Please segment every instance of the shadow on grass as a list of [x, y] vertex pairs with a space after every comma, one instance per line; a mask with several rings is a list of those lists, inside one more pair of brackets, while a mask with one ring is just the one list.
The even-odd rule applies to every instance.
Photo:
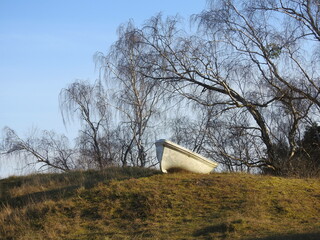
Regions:
[[231, 232], [234, 230], [232, 226], [228, 224], [224, 223], [222, 223], [220, 224], [214, 225], [205, 227], [198, 230], [192, 235], [195, 237], [205, 237], [205, 239], [212, 239], [211, 235], [214, 234], [218, 234], [221, 239], [223, 239], [226, 237], [226, 233]]
[[283, 235], [279, 235], [262, 238], [256, 238], [246, 239], [249, 240], [319, 240], [320, 238], [320, 232], [316, 233], [311, 233], [297, 234]]
[[[127, 167], [120, 168], [118, 167], [114, 167], [99, 171], [90, 170], [88, 171], [79, 171], [57, 174], [44, 174], [22, 177], [16, 177], [0, 180], [0, 205], [8, 205], [14, 207], [22, 207], [27, 205], [30, 203], [37, 203], [48, 200], [52, 200], [56, 201], [62, 199], [68, 199], [76, 194], [77, 189], [81, 188], [90, 189], [100, 183], [107, 183], [112, 180], [118, 180], [118, 181], [135, 178], [147, 177], [161, 173], [157, 170], [143, 168]], [[48, 186], [53, 183], [56, 187], [53, 189], [26, 194], [16, 197], [12, 197], [8, 194], [9, 190], [15, 187], [22, 188], [27, 185], [36, 186]]]
[[48, 200], [52, 200], [56, 201], [62, 199], [66, 199], [74, 195], [79, 186], [69, 186], [67, 187], [59, 188], [57, 189], [39, 192], [23, 195], [18, 197], [10, 198], [0, 199], [0, 203], [4, 203], [4, 205], [8, 205], [15, 208], [18, 207], [22, 207], [27, 205], [31, 203], [39, 203]]
[[[210, 236], [214, 235], [218, 235], [221, 239], [224, 239], [227, 235], [227, 234], [235, 231], [233, 224], [222, 223], [220, 224], [205, 227], [198, 230], [192, 235], [195, 237], [203, 237], [206, 239], [214, 239]], [[260, 238], [245, 238], [243, 239], [250, 240], [320, 240], [320, 232], [315, 233], [294, 234], [286, 235], [274, 235], [266, 237]]]

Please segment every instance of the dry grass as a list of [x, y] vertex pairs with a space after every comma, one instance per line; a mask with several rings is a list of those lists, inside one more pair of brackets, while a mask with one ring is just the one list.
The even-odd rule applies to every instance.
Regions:
[[[75, 177], [57, 175], [57, 179], [53, 176], [49, 176], [48, 185], [43, 185], [44, 180], [36, 181], [34, 176], [27, 181], [16, 177], [15, 181], [20, 183], [16, 186], [12, 183], [7, 192], [7, 199], [2, 201], [2, 207], [0, 211], [0, 239], [144, 239], [242, 239], [249, 240], [258, 239], [262, 240], [281, 239], [320, 239], [320, 179], [289, 179], [241, 174], [218, 174], [202, 175], [186, 173], [179, 173], [162, 175], [155, 171], [129, 170], [114, 169], [109, 173], [83, 173], [84, 176], [90, 175], [90, 184], [85, 184], [87, 177]], [[36, 189], [37, 181], [41, 195]], [[54, 182], [60, 180], [60, 187]]]

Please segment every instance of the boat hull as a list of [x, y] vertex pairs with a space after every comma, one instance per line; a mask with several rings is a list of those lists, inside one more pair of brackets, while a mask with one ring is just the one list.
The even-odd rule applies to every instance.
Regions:
[[201, 173], [206, 174], [211, 172], [218, 164], [214, 162], [209, 160], [202, 156], [167, 140], [162, 139], [155, 142], [156, 147], [156, 151], [158, 160], [160, 164], [161, 171], [165, 173], [170, 172], [170, 170], [177, 169], [197, 173]]

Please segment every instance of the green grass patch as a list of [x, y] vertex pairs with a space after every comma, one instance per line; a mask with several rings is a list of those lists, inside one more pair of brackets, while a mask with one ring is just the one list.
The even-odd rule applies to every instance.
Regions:
[[[126, 169], [112, 169], [109, 173], [89, 172], [78, 173], [47, 175], [51, 180], [35, 180], [35, 178], [46, 178], [46, 175], [39, 175], [22, 178], [15, 178], [16, 183], [21, 182], [6, 191], [6, 198], [2, 200], [2, 207], [0, 213], [0, 239], [136, 239], [241, 239], [248, 240], [259, 239], [263, 240], [280, 239], [320, 239], [320, 179], [291, 179], [243, 174], [217, 174], [203, 175], [187, 173], [161, 174], [154, 170], [128, 168]], [[22, 204], [13, 204], [17, 199], [31, 194], [23, 189], [25, 185], [28, 189], [43, 188], [42, 192], [49, 195], [37, 201], [32, 198]], [[53, 190], [58, 191], [58, 198], [51, 197]], [[52, 182], [59, 181], [60, 187]], [[13, 181], [12, 177], [3, 181]], [[69, 186], [75, 187], [66, 191]]]

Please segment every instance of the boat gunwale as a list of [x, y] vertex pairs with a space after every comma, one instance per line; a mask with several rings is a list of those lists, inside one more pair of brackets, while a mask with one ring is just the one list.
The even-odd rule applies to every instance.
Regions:
[[163, 147], [167, 147], [171, 149], [179, 152], [183, 154], [196, 160], [212, 166], [215, 167], [219, 164], [215, 162], [204, 157], [199, 154], [195, 153], [190, 150], [183, 147], [172, 142], [168, 140], [163, 139], [159, 139], [161, 140], [156, 141], [155, 145], [163, 145]]

